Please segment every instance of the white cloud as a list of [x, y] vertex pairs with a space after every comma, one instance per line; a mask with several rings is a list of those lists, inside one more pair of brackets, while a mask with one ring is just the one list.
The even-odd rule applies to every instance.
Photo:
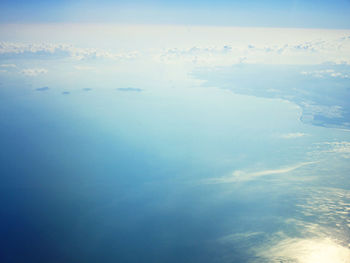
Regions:
[[16, 65], [14, 64], [0, 64], [0, 73], [5, 73], [10, 71], [14, 68], [16, 68]]
[[[0, 56], [11, 57], [36, 57], [73, 58], [78, 60], [91, 59], [104, 59], [121, 60], [135, 59], [144, 54], [146, 59], [153, 59], [160, 63], [173, 64], [189, 64], [193, 66], [203, 65], [222, 66], [242, 63], [257, 64], [318, 64], [329, 62], [337, 64], [342, 63], [350, 63], [350, 40], [348, 31], [312, 30], [252, 28], [222, 28], [192, 27], [190, 34], [187, 27], [166, 27], [144, 26], [126, 35], [115, 34], [115, 39], [108, 35], [108, 40], [115, 44], [112, 49], [79, 47], [67, 44], [55, 43], [36, 43], [0, 42]], [[123, 43], [137, 51], [128, 51], [120, 50], [119, 42]], [[332, 72], [329, 76], [334, 78], [349, 77], [340, 72]], [[176, 41], [174, 41], [174, 34], [172, 29], [176, 29]], [[114, 30], [122, 30], [116, 26]], [[79, 28], [76, 29], [79, 37]], [[135, 34], [132, 38], [129, 34]], [[106, 40], [101, 38], [101, 42]], [[160, 41], [154, 39], [162, 39]]]
[[291, 172], [304, 166], [316, 163], [317, 162], [301, 162], [303, 163], [296, 164], [292, 166], [276, 169], [271, 169], [259, 171], [252, 172], [239, 170], [234, 171], [230, 176], [215, 178], [211, 178], [204, 181], [204, 183], [209, 184], [222, 184], [240, 182], [253, 180], [257, 178], [270, 175], [274, 175], [285, 174]]
[[120, 53], [115, 53], [101, 49], [95, 48], [79, 48], [72, 45], [65, 44], [49, 43], [26, 43], [0, 42], [0, 55], [10, 57], [18, 57], [31, 56], [43, 58], [47, 57], [62, 58], [73, 58], [78, 60], [91, 59], [111, 59], [115, 60], [124, 59], [133, 59], [140, 55], [136, 51]]
[[3, 68], [14, 68], [17, 66], [14, 64], [0, 64], [0, 67]]
[[320, 115], [324, 116], [328, 118], [342, 118], [343, 116], [343, 111], [342, 107], [337, 105], [331, 106], [318, 105], [313, 103], [314, 102], [303, 102], [300, 104], [302, 104], [304, 112], [304, 116], [308, 116], [311, 118], [316, 115]]
[[350, 142], [344, 141], [340, 141], [342, 142], [327, 142], [318, 144], [319, 152], [324, 153], [332, 153], [343, 154], [344, 157], [349, 156], [350, 158]]
[[[307, 153], [311, 156], [318, 156], [318, 158], [324, 158], [328, 159], [330, 158], [334, 158], [338, 160], [339, 157], [347, 159], [350, 159], [350, 142], [346, 141], [336, 141], [332, 142], [327, 142], [315, 143], [314, 146], [314, 150], [309, 153]], [[350, 131], [348, 130], [343, 130], [348, 132]]]
[[339, 153], [350, 153], [350, 142], [343, 141], [341, 142], [332, 142], [324, 143], [329, 146], [328, 152]]
[[302, 71], [301, 73], [302, 75], [311, 76], [317, 78], [333, 77], [334, 78], [350, 78], [350, 75], [347, 73], [337, 72], [333, 69], [328, 69], [324, 70], [306, 71]]
[[[62, 25], [45, 25], [45, 30], [40, 30], [41, 36], [36, 39], [52, 39], [52, 33], [59, 28], [61, 39], [71, 39], [76, 43], [82, 43], [82, 39], [90, 46], [94, 43], [101, 46], [108, 46], [108, 49], [100, 48], [85, 48], [65, 44], [51, 43], [24, 43], [0, 42], [0, 54], [7, 56], [24, 55], [47, 56], [72, 57], [76, 59], [100, 58], [119, 59], [128, 59], [137, 57], [141, 54], [146, 54], [148, 58], [155, 58], [158, 62], [167, 63], [189, 63], [195, 65], [212, 65], [216, 66], [240, 63], [244, 58], [244, 63], [267, 64], [318, 64], [327, 62], [338, 63], [350, 63], [350, 30], [338, 30], [262, 28], [174, 26], [160, 26], [92, 25]], [[38, 32], [38, 25], [27, 25], [26, 27], [16, 26], [16, 35], [20, 39], [23, 33], [26, 37], [29, 32]], [[13, 26], [9, 25], [4, 27], [3, 31], [11, 34], [14, 30]], [[124, 48], [139, 51], [137, 52], [124, 52]], [[91, 37], [91, 32], [96, 33], [97, 37]]]
[[349, 214], [350, 212], [350, 191], [345, 189], [329, 187], [325, 187], [319, 188], [312, 187], [304, 190], [308, 192], [301, 196], [298, 201], [296, 205], [298, 211], [302, 214], [307, 217], [312, 216], [314, 222], [323, 224], [327, 221], [327, 225], [337, 226], [337, 229], [322, 229], [321, 233], [324, 233], [328, 236], [332, 235], [333, 236], [346, 232], [350, 229], [345, 222], [350, 222]]
[[307, 135], [308, 134], [298, 132], [296, 133], [290, 133], [281, 135], [281, 138], [286, 139], [293, 139], [303, 137]]
[[188, 63], [198, 65], [230, 65], [235, 64], [242, 63], [244, 59], [243, 52], [238, 50], [238, 48], [233, 49], [233, 47], [229, 45], [223, 45], [221, 46], [194, 46], [186, 48], [172, 48], [166, 49], [162, 51], [154, 57], [156, 61], [163, 63], [169, 64], [184, 63]]
[[[226, 38], [222, 36], [222, 45], [206, 45], [204, 40], [202, 46], [195, 45], [179, 48], [174, 47], [165, 49], [155, 56], [156, 60], [165, 63], [192, 63], [198, 65], [222, 66], [242, 63], [255, 64], [320, 64], [324, 63], [343, 64], [350, 64], [350, 39], [342, 36], [334, 37], [328, 32], [323, 35], [318, 32], [311, 32], [319, 36], [314, 39], [304, 35], [297, 31], [285, 29], [283, 34], [290, 32], [294, 39], [286, 38], [283, 40], [277, 40], [273, 33], [266, 29], [262, 29], [258, 31], [261, 35], [266, 31], [266, 38], [260, 39], [257, 37], [248, 42], [233, 40], [229, 37]], [[316, 76], [322, 76], [327, 73], [330, 77], [339, 78], [350, 78], [349, 74], [338, 72], [329, 72], [320, 70], [313, 72], [302, 72], [302, 74]], [[249, 29], [245, 29], [246, 36], [240, 31], [236, 32], [232, 29], [227, 29], [227, 33], [236, 34], [236, 38], [244, 38], [255, 30]]]
[[47, 69], [41, 68], [30, 68], [28, 69], [24, 69], [20, 72], [23, 74], [27, 76], [32, 76], [30, 77], [37, 76], [42, 74], [46, 74], [48, 71]]

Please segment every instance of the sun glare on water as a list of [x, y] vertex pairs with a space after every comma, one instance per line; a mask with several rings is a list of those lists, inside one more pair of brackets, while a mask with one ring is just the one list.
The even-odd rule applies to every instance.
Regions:
[[278, 262], [288, 262], [292, 259], [292, 262], [305, 263], [350, 263], [350, 249], [340, 245], [330, 239], [288, 239], [282, 241], [276, 246], [267, 252], [263, 253], [269, 258], [278, 259]]

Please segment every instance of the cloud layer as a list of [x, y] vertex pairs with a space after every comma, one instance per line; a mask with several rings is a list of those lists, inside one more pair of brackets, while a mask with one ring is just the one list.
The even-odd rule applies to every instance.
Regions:
[[131, 59], [137, 57], [137, 52], [114, 53], [103, 49], [95, 48], [80, 48], [69, 44], [47, 43], [32, 43], [10, 42], [2, 41], [4, 42], [0, 42], [0, 57], [7, 58], [37, 58], [41, 59], [54, 58], [58, 59], [67, 58], [72, 58], [77, 60], [100, 59], [110, 59], [114, 60], [125, 59]]
[[279, 175], [288, 173], [300, 168], [304, 166], [310, 165], [315, 163], [317, 162], [303, 162], [291, 166], [275, 169], [270, 169], [258, 171], [249, 171], [237, 170], [232, 173], [232, 175], [225, 177], [207, 179], [207, 180], [203, 181], [208, 184], [222, 184], [239, 182], [248, 181], [254, 180], [261, 177], [273, 175]]
[[41, 68], [27, 68], [29, 69], [24, 69], [20, 72], [24, 75], [34, 77], [42, 74], [46, 74], [48, 71], [47, 69]]

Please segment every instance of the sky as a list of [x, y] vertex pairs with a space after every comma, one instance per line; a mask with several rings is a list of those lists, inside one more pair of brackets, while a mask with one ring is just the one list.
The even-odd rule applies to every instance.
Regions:
[[225, 0], [213, 1], [199, 1], [195, 0], [185, 1], [112, 1], [105, 0], [101, 1], [41, 1], [3, 0], [0, 4], [0, 23], [58, 23], [63, 22], [68, 23], [72, 22], [79, 23], [113, 23], [136, 24], [165, 24], [188, 25], [209, 25], [232, 26], [267, 27], [325, 28], [342, 29], [350, 28], [350, 20], [347, 16], [350, 12], [350, 1], [346, 0], [326, 1], [272, 1], [229, 1]]

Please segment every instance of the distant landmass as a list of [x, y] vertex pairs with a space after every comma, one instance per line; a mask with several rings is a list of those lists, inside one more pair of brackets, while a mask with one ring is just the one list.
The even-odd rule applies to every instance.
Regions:
[[217, 87], [230, 90], [238, 94], [248, 95], [266, 98], [275, 98], [287, 100], [296, 104], [301, 107], [302, 111], [301, 121], [310, 124], [318, 126], [343, 128], [350, 129], [350, 66], [343, 64], [339, 65], [333, 64], [326, 64], [317, 66], [279, 65], [258, 65], [240, 64], [230, 67], [219, 67], [215, 69], [203, 68], [199, 69], [192, 73], [194, 77], [205, 81], [204, 86], [213, 87]]

